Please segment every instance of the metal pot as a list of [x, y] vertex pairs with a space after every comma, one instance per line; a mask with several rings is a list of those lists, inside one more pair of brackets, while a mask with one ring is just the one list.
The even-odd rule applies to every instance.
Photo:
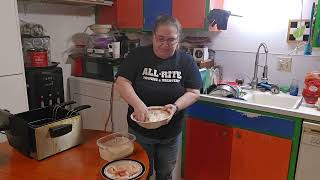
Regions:
[[236, 88], [231, 85], [227, 84], [218, 84], [216, 89], [215, 89], [209, 94], [212, 95], [219, 95], [225, 97], [239, 98], [240, 92], [239, 94], [239, 90], [236, 89]]

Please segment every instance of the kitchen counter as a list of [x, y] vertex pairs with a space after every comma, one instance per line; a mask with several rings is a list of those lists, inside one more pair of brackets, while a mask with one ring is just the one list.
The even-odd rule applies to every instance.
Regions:
[[[300, 97], [295, 97], [283, 94], [274, 95], [267, 92], [252, 91], [247, 90], [245, 95], [241, 96], [244, 100], [235, 99], [202, 94], [199, 101], [188, 108], [188, 114], [186, 122], [185, 135], [185, 145], [187, 150], [185, 156], [185, 177], [189, 179], [194, 179], [202, 175], [201, 179], [239, 179], [258, 179], [262, 180], [281, 179], [294, 180], [300, 140], [303, 119], [320, 120], [320, 112], [315, 109], [297, 105], [302, 102]], [[300, 107], [296, 109], [283, 108], [285, 107]], [[200, 150], [195, 147], [207, 147]], [[256, 173], [251, 173], [253, 168]], [[197, 168], [192, 164], [198, 164]], [[203, 137], [200, 142], [199, 137]]]
[[211, 102], [225, 105], [249, 109], [278, 114], [285, 115], [293, 117], [297, 117], [310, 120], [320, 121], [320, 111], [319, 111], [315, 108], [306, 107], [303, 102], [298, 109], [290, 109], [275, 107], [256, 104], [240, 100], [230, 98], [211, 96], [202, 94], [201, 96], [200, 94], [200, 100], [203, 101]]
[[[102, 166], [108, 162], [100, 158], [98, 147], [96, 144], [96, 140], [106, 135], [107, 132], [91, 130], [84, 130], [84, 143], [80, 145], [40, 161], [35, 160], [23, 155], [8, 144], [8, 142], [0, 143], [0, 179], [20, 180], [21, 179], [28, 180], [43, 179], [68, 180], [82, 180], [103, 179], [100, 173]], [[139, 179], [146, 179], [149, 169], [149, 160], [146, 152], [139, 143], [135, 143], [134, 153], [128, 158], [137, 160], [143, 163], [146, 168], [146, 173]]]

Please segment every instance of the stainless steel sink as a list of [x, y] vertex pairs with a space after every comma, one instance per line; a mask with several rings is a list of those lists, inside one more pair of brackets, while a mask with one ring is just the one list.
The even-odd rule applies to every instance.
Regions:
[[296, 96], [292, 96], [285, 94], [272, 94], [268, 92], [251, 92], [244, 96], [243, 97], [247, 102], [260, 105], [270, 106], [274, 107], [292, 109], [298, 109], [302, 101], [302, 97]]

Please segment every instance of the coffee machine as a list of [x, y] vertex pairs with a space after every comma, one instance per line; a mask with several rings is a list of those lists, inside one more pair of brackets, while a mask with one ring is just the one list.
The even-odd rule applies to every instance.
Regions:
[[34, 109], [41, 108], [51, 105], [59, 104], [64, 102], [64, 95], [63, 80], [62, 69], [61, 67], [57, 67], [57, 63], [52, 63], [52, 65], [47, 67], [37, 67], [39, 68], [31, 67], [25, 67], [25, 72], [27, 88], [28, 100], [30, 110]]

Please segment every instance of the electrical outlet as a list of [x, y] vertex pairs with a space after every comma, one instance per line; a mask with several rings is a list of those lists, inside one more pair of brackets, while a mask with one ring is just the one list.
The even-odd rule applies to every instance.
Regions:
[[289, 72], [291, 72], [292, 61], [292, 57], [288, 56], [280, 56], [282, 57], [278, 57], [278, 71]]

